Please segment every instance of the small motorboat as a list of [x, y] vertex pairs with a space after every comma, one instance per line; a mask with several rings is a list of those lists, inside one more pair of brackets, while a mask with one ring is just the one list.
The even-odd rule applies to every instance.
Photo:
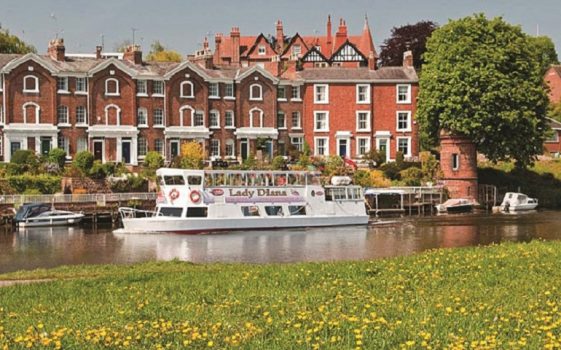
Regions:
[[439, 214], [440, 213], [458, 213], [471, 212], [475, 204], [473, 200], [469, 199], [461, 198], [455, 199], [450, 199], [441, 204], [435, 206]]
[[84, 215], [83, 213], [76, 213], [69, 211], [59, 210], [55, 209], [52, 205], [43, 203], [39, 204], [35, 203], [29, 203], [21, 206], [17, 212], [15, 218], [15, 222], [18, 227], [56, 226], [78, 224], [83, 219]]
[[521, 193], [507, 192], [500, 207], [501, 211], [506, 212], [512, 212], [534, 210], [538, 205], [538, 200], [535, 198], [531, 198], [526, 195]]

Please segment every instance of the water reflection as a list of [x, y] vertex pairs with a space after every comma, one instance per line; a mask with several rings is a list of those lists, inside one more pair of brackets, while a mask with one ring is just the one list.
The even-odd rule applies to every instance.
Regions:
[[73, 264], [96, 263], [129, 263], [148, 260], [162, 260], [179, 259], [196, 263], [209, 262], [247, 262], [252, 263], [370, 259], [411, 254], [428, 249], [482, 245], [507, 241], [528, 241], [535, 238], [550, 239], [561, 239], [561, 217], [558, 212], [537, 212], [524, 215], [497, 215], [479, 214], [400, 219], [389, 224], [366, 227], [353, 227], [240, 232], [192, 236], [188, 235], [162, 234], [114, 234], [110, 227], [78, 227], [32, 228], [14, 231], [10, 228], [0, 228], [0, 272]]

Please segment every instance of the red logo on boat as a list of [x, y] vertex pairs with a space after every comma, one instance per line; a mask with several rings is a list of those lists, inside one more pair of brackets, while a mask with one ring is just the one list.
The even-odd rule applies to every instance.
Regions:
[[323, 196], [324, 194], [324, 192], [322, 191], [316, 191], [316, 195], [319, 196]]
[[212, 195], [217, 196], [222, 196], [224, 194], [224, 190], [219, 188], [215, 188], [210, 191]]
[[292, 191], [292, 195], [295, 196], [299, 196], [300, 195], [299, 192], [296, 191]]

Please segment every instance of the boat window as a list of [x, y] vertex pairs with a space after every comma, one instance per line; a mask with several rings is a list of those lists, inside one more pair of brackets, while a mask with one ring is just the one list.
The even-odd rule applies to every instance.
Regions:
[[317, 186], [321, 185], [320, 178], [317, 174], [308, 174], [307, 177], [307, 185], [317, 185]]
[[254, 186], [259, 187], [266, 186], [266, 180], [264, 176], [264, 174], [259, 173], [255, 174], [251, 173], [249, 177], [249, 186]]
[[189, 186], [190, 185], [201, 185], [202, 183], [202, 177], [200, 176], [188, 176], [187, 178]]
[[283, 213], [282, 206], [265, 206], [265, 211], [268, 216], [283, 216]]
[[186, 213], [186, 217], [207, 217], [208, 213], [208, 211], [206, 207], [188, 207]]
[[161, 207], [159, 212], [161, 216], [177, 217], [181, 217], [182, 211], [183, 210], [182, 208], [172, 207]]
[[303, 175], [301, 174], [295, 174], [292, 173], [288, 174], [288, 184], [291, 185], [300, 186], [304, 185], [305, 179]]
[[329, 201], [339, 200], [343, 200], [347, 199], [347, 195], [346, 188], [344, 187], [334, 187], [330, 188], [326, 188], [326, 200]]
[[305, 206], [303, 206], [289, 205], [289, 212], [291, 216], [299, 216], [306, 215], [306, 210]]
[[165, 184], [162, 177], [160, 176], [157, 177], [157, 182], [160, 186], [164, 186]]
[[260, 216], [259, 212], [259, 208], [256, 206], [244, 206], [241, 208], [244, 216]]
[[247, 180], [246, 178], [246, 174], [240, 173], [235, 173], [237, 174], [232, 174], [231, 181], [232, 181], [231, 184], [232, 186], [245, 187], [246, 185]]
[[213, 186], [224, 186], [225, 184], [225, 178], [224, 174], [213, 174]]
[[214, 185], [213, 177], [212, 174], [209, 173], [205, 173], [205, 183], [207, 187], [213, 187]]
[[362, 197], [360, 188], [354, 187], [351, 187], [347, 188], [348, 195], [347, 193], [348, 200], [349, 199], [361, 199]]
[[166, 185], [185, 185], [185, 181], [182, 175], [174, 175], [172, 176], [164, 176], [164, 180]]

